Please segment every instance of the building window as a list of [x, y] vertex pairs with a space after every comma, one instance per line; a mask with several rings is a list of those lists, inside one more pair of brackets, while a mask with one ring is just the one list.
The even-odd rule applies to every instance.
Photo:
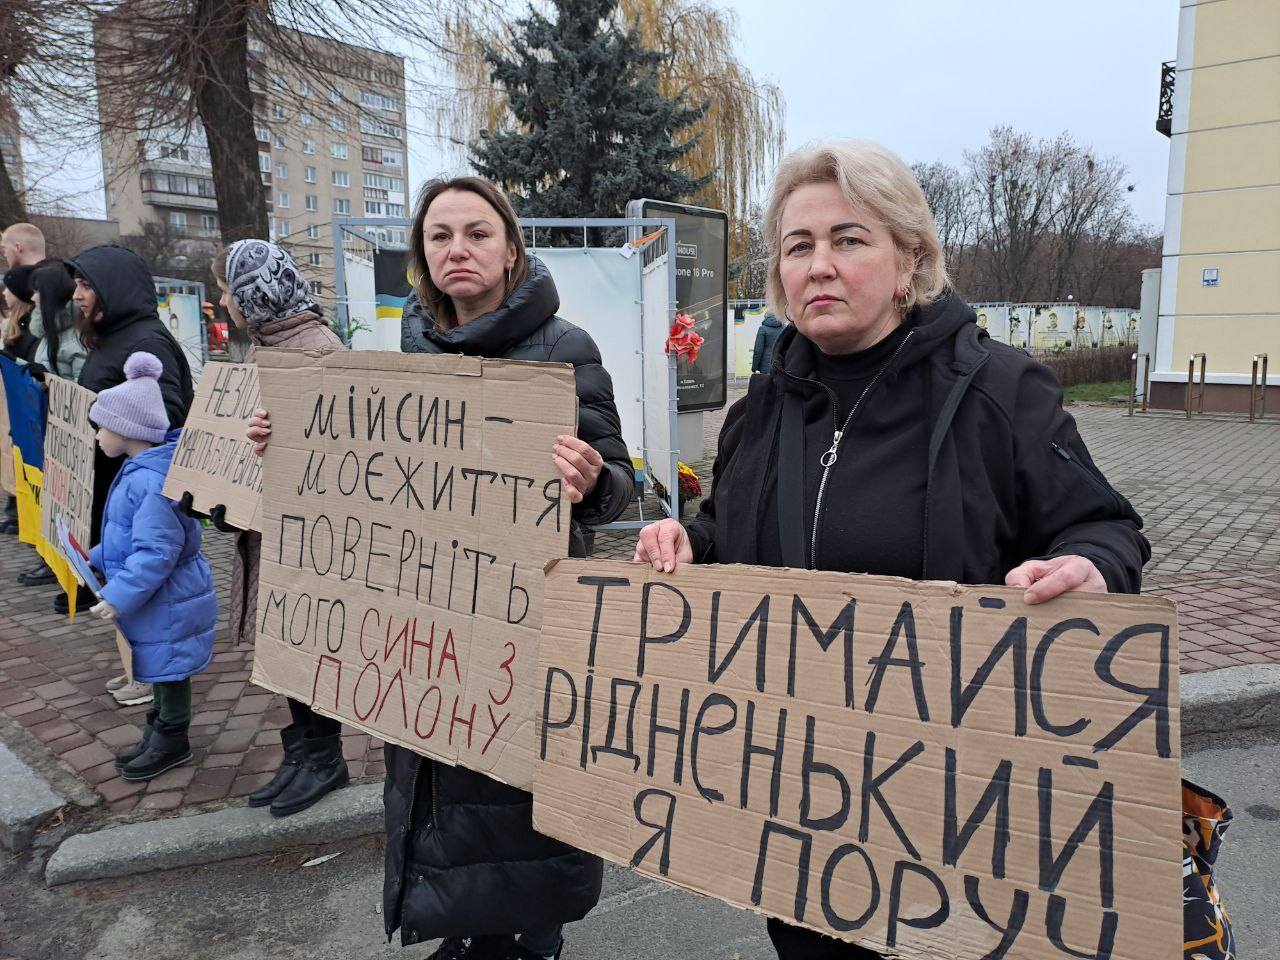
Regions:
[[333, 212], [337, 214], [350, 215], [350, 200], [343, 198], [334, 198], [333, 203]]
[[283, 219], [276, 219], [274, 222], [275, 234], [277, 238], [282, 238], [287, 236], [289, 232], [289, 225], [287, 220]]
[[349, 153], [347, 143], [330, 143], [330, 156], [335, 159], [346, 160], [349, 158]]
[[381, 161], [384, 166], [403, 167], [403, 156], [401, 150], [384, 148], [381, 151], [382, 156]]
[[322, 255], [318, 253], [310, 253], [308, 256], [308, 262], [309, 266], [316, 267], [322, 266]]
[[330, 103], [335, 105], [343, 101], [344, 95], [342, 87], [338, 85], [332, 85], [329, 90], [328, 95]]
[[361, 91], [361, 105], [377, 109], [400, 112], [401, 102], [398, 98], [372, 91]]
[[309, 224], [306, 229], [306, 235], [308, 239], [319, 239], [319, 226], [314, 224]]
[[323, 294], [323, 285], [318, 281], [313, 280], [309, 282], [309, 289], [312, 294]]
[[285, 90], [285, 84], [282, 76], [277, 73], [272, 73], [270, 76], [269, 81], [272, 88], [281, 91]]
[[259, 143], [270, 143], [271, 137], [269, 129], [261, 124], [255, 122], [255, 137]]
[[331, 173], [331, 182], [333, 186], [346, 188], [350, 186], [350, 181], [348, 171], [334, 169]]
[[286, 119], [286, 112], [283, 104], [272, 104], [272, 120], [282, 121]]
[[111, 158], [107, 158], [106, 164], [107, 172], [108, 176], [113, 176], [115, 173], [115, 161]]
[[312, 125], [315, 119], [313, 114], [306, 110], [302, 110], [299, 115], [300, 122], [304, 126], [308, 126]]
[[288, 177], [289, 171], [287, 163], [283, 162], [275, 162], [275, 175], [277, 179], [287, 179]]
[[365, 201], [364, 206], [366, 216], [384, 216], [384, 204], [379, 201]]
[[404, 187], [403, 179], [366, 171], [363, 175], [363, 187], [402, 194]]
[[271, 172], [272, 168], [272, 160], [270, 154], [259, 152], [259, 166], [260, 172], [267, 173]]
[[274, 144], [276, 148], [283, 149], [287, 149], [287, 142], [283, 134], [277, 133], [274, 136]]
[[304, 97], [312, 95], [312, 87], [309, 81], [305, 79], [302, 79], [299, 84], [299, 94]]
[[109, 204], [112, 206], [116, 205], [118, 196], [116, 189], [113, 188], [109, 190]]
[[383, 122], [374, 118], [362, 116], [359, 122], [360, 133], [382, 136], [397, 139], [402, 139], [403, 132], [400, 126]]
[[315, 142], [311, 139], [304, 139], [302, 143], [302, 153], [311, 155], [315, 154]]
[[386, 208], [387, 216], [394, 217], [405, 217], [405, 205], [397, 203], [387, 203]]
[[290, 207], [290, 197], [287, 191], [276, 190], [275, 206], [279, 208], [286, 209]]
[[186, 230], [188, 225], [187, 216], [186, 212], [182, 211], [171, 211], [169, 214], [169, 223], [171, 227], [177, 230]]
[[307, 212], [318, 212], [318, 196], [313, 194], [307, 194], [305, 197], [305, 208]]
[[345, 118], [337, 115], [331, 114], [328, 119], [328, 123], [331, 129], [337, 132], [345, 132], [347, 129], [347, 122]]
[[313, 166], [304, 166], [304, 182], [309, 183], [316, 183], [316, 168]]
[[362, 160], [367, 163], [382, 164], [382, 148], [365, 145], [362, 148]]

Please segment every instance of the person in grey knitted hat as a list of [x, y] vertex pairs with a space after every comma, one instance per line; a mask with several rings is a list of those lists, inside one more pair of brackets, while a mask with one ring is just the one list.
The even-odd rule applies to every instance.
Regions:
[[[101, 392], [90, 408], [89, 416], [92, 422], [123, 439], [155, 444], [163, 442], [169, 429], [169, 423], [158, 381], [163, 369], [161, 361], [153, 354], [140, 351], [132, 354], [124, 364], [125, 382]], [[108, 456], [119, 456], [125, 453], [124, 447], [109, 436], [104, 444], [100, 436], [100, 443]], [[113, 453], [108, 444], [120, 451]]]
[[136, 351], [124, 362], [125, 383], [101, 391], [89, 411], [89, 418], [97, 427], [97, 442], [107, 457], [127, 457], [113, 482], [103, 511], [100, 542], [89, 553], [90, 563], [105, 576], [98, 603], [89, 612], [115, 623], [132, 648], [132, 674], [137, 682], [151, 684], [154, 701], [139, 743], [117, 757], [117, 767], [125, 780], [148, 780], [192, 758], [187, 734], [192, 712], [191, 676], [203, 670], [211, 661], [218, 605], [209, 565], [201, 553], [201, 525], [163, 495], [163, 487], [181, 431], [170, 428], [159, 380], [164, 370], [161, 360], [150, 352]]

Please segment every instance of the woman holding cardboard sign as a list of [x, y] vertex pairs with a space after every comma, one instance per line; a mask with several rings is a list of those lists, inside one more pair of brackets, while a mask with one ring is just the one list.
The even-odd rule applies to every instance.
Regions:
[[[531, 795], [464, 768], [437, 763], [402, 748], [387, 745], [385, 802], [388, 839], [384, 888], [384, 919], [389, 937], [399, 926], [404, 944], [445, 937], [433, 960], [534, 960], [559, 956], [562, 924], [585, 917], [599, 899], [602, 876], [600, 859], [533, 831]], [[579, 405], [578, 436], [560, 436], [549, 454], [561, 474], [567, 499], [573, 504], [569, 554], [587, 555], [587, 525], [609, 522], [621, 514], [634, 494], [634, 476], [613, 398], [612, 384], [590, 335], [555, 315], [560, 300], [549, 270], [526, 252], [515, 212], [500, 189], [477, 177], [430, 182], [419, 198], [412, 230], [414, 291], [404, 309], [402, 350], [573, 364]], [[265, 410], [250, 420], [249, 437], [263, 448], [271, 433]]]
[[[634, 559], [670, 573], [681, 563], [741, 563], [1021, 586], [1032, 604], [1072, 590], [1137, 593], [1149, 551], [1140, 518], [1094, 466], [1051, 372], [1021, 351], [990, 340], [967, 304], [950, 288], [936, 228], [919, 184], [900, 158], [872, 142], [840, 142], [792, 153], [777, 172], [765, 219], [770, 306], [792, 322], [777, 341], [769, 371], [753, 377], [746, 397], [730, 408], [721, 432], [710, 494], [692, 521], [662, 520], [643, 529]], [[782, 960], [857, 960], [878, 954], [771, 918], [768, 929]]]

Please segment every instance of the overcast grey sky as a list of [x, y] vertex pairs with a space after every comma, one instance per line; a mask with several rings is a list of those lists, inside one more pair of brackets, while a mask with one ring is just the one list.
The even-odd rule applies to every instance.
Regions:
[[[855, 136], [879, 140], [911, 162], [939, 160], [960, 166], [965, 151], [980, 147], [991, 127], [1003, 124], [1048, 138], [1064, 131], [1103, 154], [1116, 156], [1126, 165], [1135, 188], [1131, 198], [1138, 219], [1159, 227], [1163, 222], [1168, 140], [1154, 130], [1161, 62], [1176, 56], [1178, 0], [970, 0], [734, 0], [728, 4], [739, 16], [741, 57], [756, 74], [780, 85], [787, 105], [786, 133], [788, 148], [816, 139]], [[88, 216], [104, 215], [96, 156], [63, 165], [51, 184], [82, 197], [74, 206]], [[410, 136], [410, 169], [414, 186], [438, 171], [459, 167], [456, 157], [445, 156], [421, 128]], [[422, 111], [414, 109], [414, 84], [410, 85], [411, 128], [427, 127]]]
[[965, 151], [979, 147], [991, 127], [1003, 124], [1048, 138], [1064, 131], [1103, 154], [1116, 156], [1130, 169], [1135, 213], [1145, 222], [1162, 225], [1169, 140], [1155, 131], [1160, 65], [1176, 56], [1178, 0], [900, 0], [896, 3], [851, 0], [736, 0], [744, 58], [758, 74], [774, 78], [786, 96], [788, 146], [835, 136], [869, 137], [895, 150], [909, 162], [939, 160], [959, 165]]

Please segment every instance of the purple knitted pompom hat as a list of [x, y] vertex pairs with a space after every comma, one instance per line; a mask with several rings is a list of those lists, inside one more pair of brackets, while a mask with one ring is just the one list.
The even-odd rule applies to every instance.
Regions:
[[124, 364], [125, 382], [100, 392], [89, 410], [89, 418], [94, 424], [112, 431], [126, 438], [154, 443], [162, 443], [169, 428], [168, 417], [158, 381], [163, 372], [162, 362], [152, 353], [140, 351], [130, 355]]

